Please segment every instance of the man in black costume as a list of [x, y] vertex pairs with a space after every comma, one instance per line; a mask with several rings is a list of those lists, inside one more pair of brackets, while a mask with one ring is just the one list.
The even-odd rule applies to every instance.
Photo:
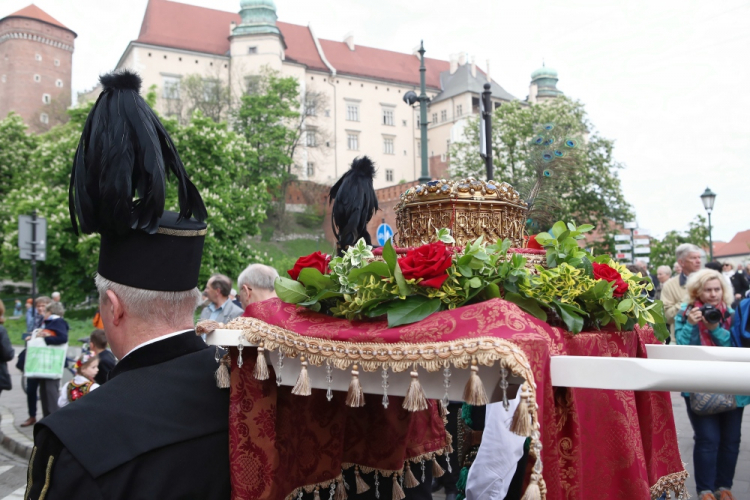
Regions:
[[[89, 115], [76, 156], [71, 187], [71, 216], [76, 230], [76, 215], [83, 233], [100, 232], [102, 236], [96, 285], [100, 294], [100, 312], [113, 354], [120, 359], [104, 386], [35, 424], [35, 445], [29, 465], [26, 499], [170, 499], [177, 498], [230, 499], [228, 432], [229, 391], [216, 387], [214, 352], [193, 332], [193, 315], [200, 296], [197, 285], [206, 227], [206, 211], [198, 192], [188, 179], [169, 136], [138, 93], [141, 81], [132, 72], [102, 76], [104, 91]], [[166, 169], [178, 177], [181, 213], [164, 212]]]

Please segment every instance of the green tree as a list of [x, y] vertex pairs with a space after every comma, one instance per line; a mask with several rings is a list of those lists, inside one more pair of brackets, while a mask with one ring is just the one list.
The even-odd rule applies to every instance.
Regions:
[[664, 237], [660, 240], [654, 239], [651, 241], [650, 264], [653, 270], [662, 265], [666, 265], [671, 268], [675, 261], [675, 253], [678, 246], [685, 243], [691, 243], [707, 250], [709, 246], [708, 239], [708, 230], [706, 219], [701, 215], [697, 215], [694, 220], [689, 223], [688, 230], [681, 232], [672, 230], [666, 233]]
[[27, 128], [20, 116], [12, 112], [4, 120], [0, 121], [0, 200], [19, 183], [19, 177], [28, 167], [31, 155], [38, 143], [38, 136], [28, 133]]
[[180, 84], [180, 90], [181, 98], [184, 102], [188, 115], [192, 115], [195, 111], [199, 110], [206, 116], [217, 122], [225, 119], [231, 103], [231, 96], [229, 86], [223, 82], [218, 76], [210, 76], [195, 74], [191, 74], [182, 78]]
[[[622, 221], [631, 219], [631, 207], [626, 201], [622, 192], [619, 171], [624, 166], [613, 158], [614, 142], [599, 135], [588, 119], [583, 104], [565, 97], [539, 104], [526, 105], [516, 101], [505, 103], [493, 112], [493, 161], [496, 179], [507, 182], [520, 190], [525, 197], [524, 187], [532, 185], [535, 174], [527, 164], [531, 151], [530, 144], [540, 125], [551, 123], [564, 128], [573, 134], [585, 137], [585, 150], [574, 166], [568, 171], [552, 178], [546, 184], [546, 197], [551, 200], [549, 220], [568, 220], [605, 227], [610, 220]], [[451, 145], [451, 174], [455, 177], [485, 177], [485, 165], [479, 154], [479, 117], [471, 117], [464, 131], [464, 139]]]

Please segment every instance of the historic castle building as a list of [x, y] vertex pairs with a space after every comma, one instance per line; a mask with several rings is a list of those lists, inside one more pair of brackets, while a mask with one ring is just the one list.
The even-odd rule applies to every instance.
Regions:
[[0, 19], [0, 119], [4, 118], [12, 111], [20, 115], [33, 132], [42, 132], [61, 122], [71, 102], [71, 86], [72, 58], [76, 33], [33, 4]]

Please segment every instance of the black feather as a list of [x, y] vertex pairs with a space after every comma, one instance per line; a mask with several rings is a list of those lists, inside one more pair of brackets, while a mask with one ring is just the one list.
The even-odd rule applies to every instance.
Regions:
[[165, 206], [167, 171], [173, 172], [178, 182], [180, 218], [194, 217], [200, 221], [207, 219], [207, 211], [198, 191], [189, 179], [171, 139], [155, 114], [138, 93], [141, 82], [136, 74], [126, 71], [105, 75], [100, 78], [103, 90], [87, 118], [75, 156], [69, 192], [69, 209], [74, 230], [78, 233], [78, 224], [82, 233], [105, 232], [123, 233], [134, 228], [151, 233], [156, 232]]
[[329, 201], [333, 202], [332, 215], [332, 228], [337, 241], [337, 247], [340, 255], [347, 247], [356, 243], [360, 238], [364, 238], [367, 244], [371, 244], [370, 236], [367, 230], [367, 224], [378, 209], [378, 203], [373, 184], [373, 180], [375, 173], [374, 163], [366, 156], [354, 160], [349, 171], [345, 173], [329, 191]]

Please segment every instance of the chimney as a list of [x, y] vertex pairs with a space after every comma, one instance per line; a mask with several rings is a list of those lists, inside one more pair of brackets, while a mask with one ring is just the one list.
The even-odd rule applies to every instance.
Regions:
[[419, 52], [420, 46], [418, 45], [413, 48], [412, 55], [413, 55], [419, 60], [420, 60], [420, 56]]
[[476, 64], [474, 55], [473, 57], [472, 55], [471, 62], [471, 76], [474, 78], [476, 78], [477, 72]]
[[458, 58], [458, 64], [462, 66], [466, 64], [467, 62], [467, 56], [466, 52], [460, 52]]
[[232, 35], [233, 31], [236, 26], [236, 22], [235, 21], [231, 21], [230, 24], [230, 31], [229, 29], [230, 35]]
[[354, 51], [355, 50], [355, 46], [352, 32], [350, 32], [345, 35], [344, 40], [350, 51]]
[[458, 68], [458, 55], [456, 54], [451, 54], [450, 57], [450, 74], [454, 74]]

